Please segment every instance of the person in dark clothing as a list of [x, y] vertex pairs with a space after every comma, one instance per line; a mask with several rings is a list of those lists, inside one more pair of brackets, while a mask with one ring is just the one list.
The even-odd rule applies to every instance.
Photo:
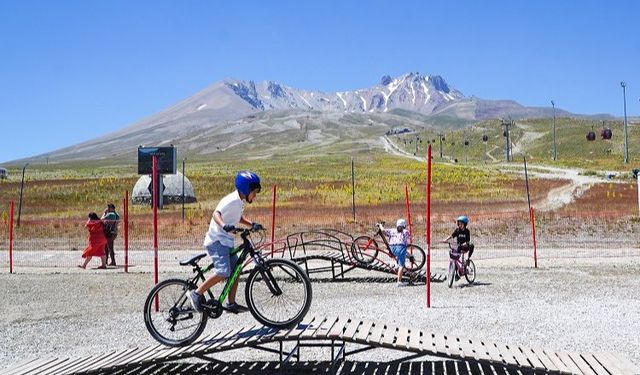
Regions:
[[450, 236], [443, 240], [443, 242], [447, 242], [450, 239], [455, 238], [460, 250], [468, 252], [468, 259], [470, 259], [473, 253], [474, 249], [474, 245], [470, 241], [470, 232], [467, 227], [469, 220], [468, 216], [459, 216], [456, 220], [457, 227], [453, 233]]
[[101, 218], [104, 224], [105, 230], [105, 235], [107, 239], [107, 244], [105, 250], [107, 261], [111, 256], [111, 262], [108, 264], [111, 266], [116, 266], [115, 258], [114, 243], [117, 236], [117, 226], [120, 218], [115, 209], [115, 205], [112, 203], [108, 203], [107, 207], [104, 212]]

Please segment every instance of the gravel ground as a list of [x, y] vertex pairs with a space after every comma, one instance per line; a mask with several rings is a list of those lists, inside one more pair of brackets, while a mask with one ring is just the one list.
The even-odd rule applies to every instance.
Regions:
[[[467, 287], [466, 282], [458, 281], [451, 290], [443, 283], [432, 284], [432, 308], [425, 309], [425, 285], [397, 288], [393, 278], [364, 271], [352, 272], [346, 281], [334, 282], [317, 277], [313, 279], [313, 302], [309, 314], [350, 316], [409, 326], [433, 332], [524, 346], [537, 346], [556, 350], [585, 352], [610, 351], [620, 352], [636, 364], [640, 364], [640, 279], [635, 274], [640, 268], [640, 258], [563, 259], [542, 261], [537, 269], [530, 268], [530, 259], [514, 259], [477, 261], [478, 276], [475, 285]], [[147, 346], [156, 343], [144, 328], [142, 306], [147, 293], [154, 283], [152, 274], [141, 269], [127, 275], [120, 270], [90, 270], [62, 269], [55, 271], [39, 269], [23, 269], [17, 274], [0, 274], [2, 305], [0, 343], [0, 368], [5, 368], [31, 358], [52, 357], [72, 357], [97, 354], [104, 351]], [[218, 320], [210, 321], [205, 334], [228, 327], [256, 324], [249, 313], [239, 315], [225, 314]], [[252, 350], [236, 350], [219, 356], [227, 360], [277, 360], [276, 355]], [[304, 348], [305, 360], [328, 360], [321, 349]], [[369, 351], [356, 355], [355, 360], [382, 360], [381, 351]], [[183, 275], [176, 269], [161, 275], [161, 279]], [[434, 272], [445, 272], [445, 263], [433, 265]], [[243, 301], [243, 293], [239, 293], [239, 301]]]

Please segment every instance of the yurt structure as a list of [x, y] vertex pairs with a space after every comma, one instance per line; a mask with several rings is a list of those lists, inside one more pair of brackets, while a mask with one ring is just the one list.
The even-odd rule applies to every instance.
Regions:
[[[175, 174], [171, 174], [163, 175], [162, 181], [164, 186], [163, 197], [163, 204], [182, 203], [183, 199], [183, 177], [182, 173], [178, 172]], [[151, 185], [151, 176], [147, 175], [142, 175], [138, 180], [135, 185], [132, 192], [132, 202], [135, 204], [151, 204], [151, 194], [148, 187]], [[185, 175], [184, 182], [184, 203], [191, 203], [196, 202], [196, 198], [192, 184], [189, 179]]]

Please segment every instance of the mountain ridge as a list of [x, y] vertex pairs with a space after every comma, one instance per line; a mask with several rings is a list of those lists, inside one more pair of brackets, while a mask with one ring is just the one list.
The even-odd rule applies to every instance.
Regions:
[[[326, 126], [357, 126], [349, 121], [341, 123], [340, 114], [360, 114], [359, 120], [389, 129], [404, 122], [412, 126], [435, 126], [455, 128], [468, 125], [479, 120], [503, 117], [545, 117], [551, 113], [549, 108], [525, 107], [513, 101], [494, 101], [465, 96], [459, 91], [449, 85], [443, 77], [436, 75], [430, 76], [412, 72], [397, 77], [383, 76], [379, 82], [371, 87], [330, 93], [314, 90], [297, 89], [274, 81], [255, 82], [229, 78], [215, 83], [157, 113], [151, 115], [133, 124], [85, 142], [20, 160], [27, 161], [43, 158], [62, 160], [105, 159], [127, 153], [141, 145], [158, 145], [179, 144], [182, 149], [197, 151], [198, 147], [209, 150], [228, 149], [228, 132], [232, 131], [241, 138], [243, 133], [260, 129], [264, 131], [285, 131], [258, 115], [283, 110], [282, 121], [295, 121], [306, 116], [306, 122], [314, 124], [320, 132], [328, 132]], [[209, 134], [211, 145], [202, 145], [203, 134]], [[572, 114], [556, 108], [556, 116], [567, 116]], [[344, 130], [345, 135], [354, 133]], [[218, 133], [226, 136], [215, 137]]]

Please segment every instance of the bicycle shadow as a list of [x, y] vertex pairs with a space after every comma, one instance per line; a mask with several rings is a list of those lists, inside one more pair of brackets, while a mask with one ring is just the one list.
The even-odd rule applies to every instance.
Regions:
[[469, 288], [476, 287], [489, 286], [493, 285], [492, 283], [488, 282], [479, 282], [477, 281], [472, 284], [467, 283], [459, 286], [461, 288]]

